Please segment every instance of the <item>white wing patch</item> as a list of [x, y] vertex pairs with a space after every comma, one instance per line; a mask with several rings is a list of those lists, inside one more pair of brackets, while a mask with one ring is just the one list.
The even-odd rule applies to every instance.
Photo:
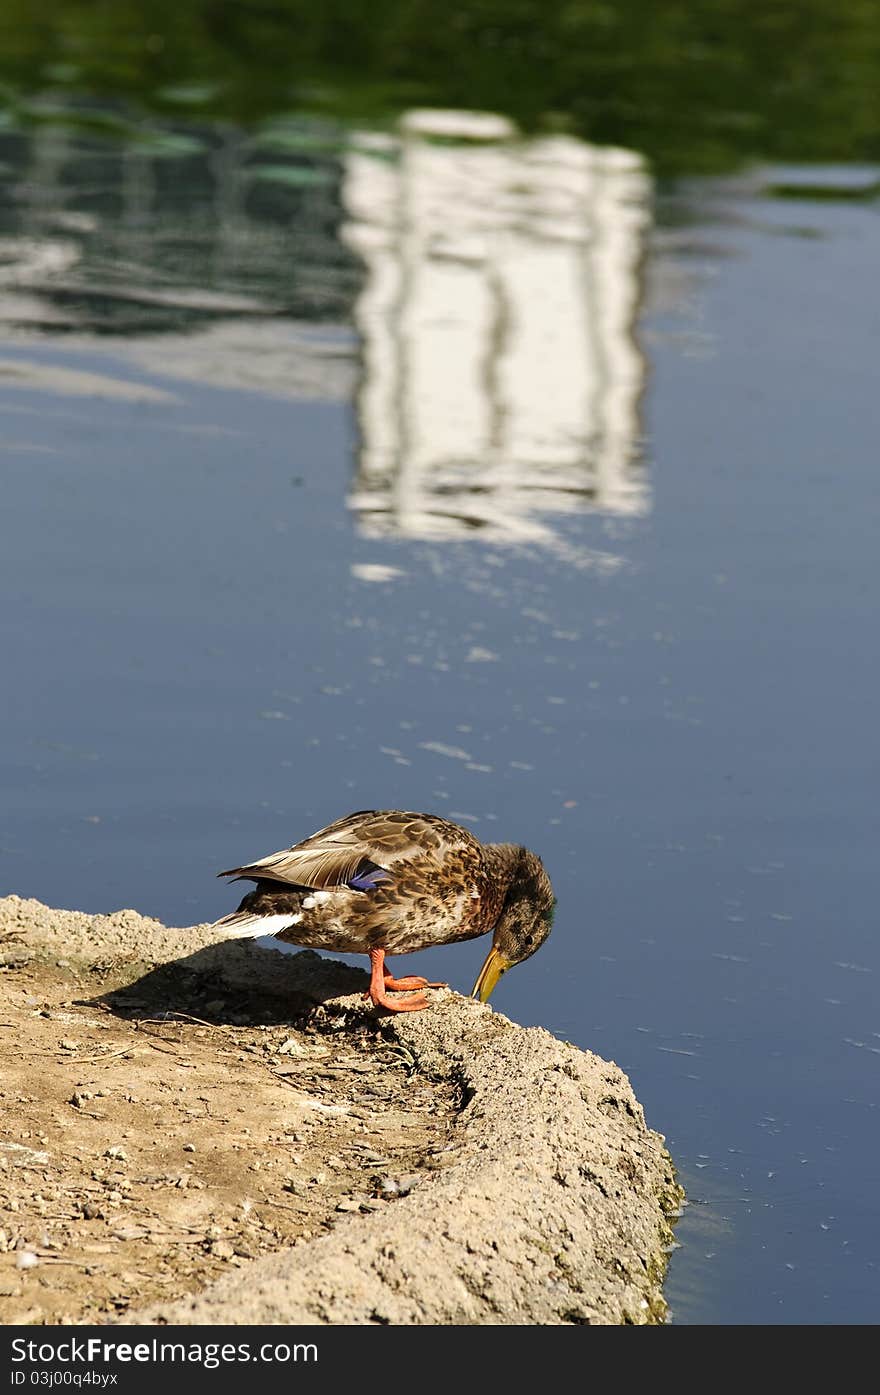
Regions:
[[302, 918], [302, 914], [275, 914], [273, 915], [252, 915], [231, 925], [225, 925], [223, 920], [216, 922], [217, 927], [227, 929], [230, 937], [255, 938], [266, 935], [273, 935], [300, 922]]

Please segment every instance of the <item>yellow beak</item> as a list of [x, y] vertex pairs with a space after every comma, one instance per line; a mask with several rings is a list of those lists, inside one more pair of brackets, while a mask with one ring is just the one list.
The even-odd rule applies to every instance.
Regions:
[[486, 958], [475, 983], [471, 996], [478, 999], [483, 1003], [487, 1002], [502, 975], [512, 966], [511, 962], [493, 946]]

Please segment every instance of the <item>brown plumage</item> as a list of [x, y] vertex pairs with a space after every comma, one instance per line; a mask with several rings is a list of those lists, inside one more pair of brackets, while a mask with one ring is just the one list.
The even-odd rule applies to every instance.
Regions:
[[236, 936], [272, 935], [296, 945], [370, 955], [371, 966], [370, 998], [391, 1011], [414, 1010], [428, 1005], [425, 995], [399, 1000], [387, 998], [388, 989], [432, 986], [423, 979], [394, 980], [384, 965], [385, 955], [406, 953], [493, 932], [493, 944], [473, 991], [485, 1002], [503, 971], [533, 954], [550, 932], [554, 903], [551, 884], [538, 856], [515, 844], [481, 844], [468, 830], [439, 816], [403, 811], [360, 811], [340, 819], [298, 844], [217, 875], [256, 881], [256, 888], [244, 897], [236, 911], [217, 922]]

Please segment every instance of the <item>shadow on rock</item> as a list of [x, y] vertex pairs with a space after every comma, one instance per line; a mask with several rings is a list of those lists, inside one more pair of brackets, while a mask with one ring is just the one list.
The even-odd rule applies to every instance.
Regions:
[[234, 939], [209, 945], [183, 957], [152, 967], [139, 977], [84, 1002], [109, 1008], [116, 1015], [131, 1020], [178, 1015], [192, 1016], [218, 1025], [301, 1025], [333, 1000], [367, 989], [369, 978], [365, 972], [322, 957], [310, 949], [291, 956]]

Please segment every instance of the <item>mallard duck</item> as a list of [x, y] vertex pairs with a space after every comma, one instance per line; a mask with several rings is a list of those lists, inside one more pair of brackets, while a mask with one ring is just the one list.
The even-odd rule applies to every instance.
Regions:
[[481, 844], [467, 829], [436, 815], [392, 810], [353, 812], [293, 846], [217, 875], [257, 883], [233, 913], [216, 922], [235, 936], [252, 937], [267, 935], [305, 947], [369, 955], [371, 975], [367, 995], [375, 1005], [392, 1012], [415, 1011], [429, 1006], [424, 992], [394, 1000], [388, 993], [443, 986], [420, 977], [394, 978], [385, 958], [493, 933], [492, 945], [471, 993], [485, 1003], [503, 973], [532, 955], [549, 936], [555, 904], [551, 883], [538, 856], [517, 844]]

